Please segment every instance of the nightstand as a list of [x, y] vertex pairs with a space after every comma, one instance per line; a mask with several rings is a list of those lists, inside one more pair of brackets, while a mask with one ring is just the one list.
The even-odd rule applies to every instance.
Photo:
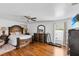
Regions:
[[8, 36], [6, 35], [2, 35], [1, 34], [0, 39], [5, 41], [5, 44], [8, 43]]

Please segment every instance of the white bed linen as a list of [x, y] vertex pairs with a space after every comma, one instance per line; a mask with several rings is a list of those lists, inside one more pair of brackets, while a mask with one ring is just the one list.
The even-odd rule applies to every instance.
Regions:
[[20, 34], [22, 35], [10, 35], [9, 38], [9, 42], [8, 43], [15, 46], [17, 45], [17, 38], [20, 38], [21, 40], [25, 39], [26, 40], [32, 37], [31, 35], [24, 35]]
[[32, 37], [31, 35], [21, 35], [18, 37], [22, 40], [23, 39], [28, 39]]

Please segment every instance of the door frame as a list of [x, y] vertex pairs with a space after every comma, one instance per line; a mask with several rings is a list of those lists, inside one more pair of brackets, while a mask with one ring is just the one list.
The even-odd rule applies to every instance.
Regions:
[[[66, 46], [67, 38], [67, 34], [66, 36], [67, 32], [67, 22], [65, 21], [63, 21], [64, 24], [64, 33], [63, 37], [64, 35], [63, 41], [63, 45]], [[54, 22], [53, 25], [53, 41], [54, 43], [54, 39], [55, 35], [54, 37], [55, 31], [55, 24], [58, 22]], [[58, 21], [61, 23], [62, 21]]]

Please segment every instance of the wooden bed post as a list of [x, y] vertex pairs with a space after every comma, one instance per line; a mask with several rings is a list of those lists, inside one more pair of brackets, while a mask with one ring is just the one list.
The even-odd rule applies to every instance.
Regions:
[[17, 37], [17, 42], [16, 49], [19, 48], [20, 48], [20, 41], [19, 43], [20, 39], [18, 38]]

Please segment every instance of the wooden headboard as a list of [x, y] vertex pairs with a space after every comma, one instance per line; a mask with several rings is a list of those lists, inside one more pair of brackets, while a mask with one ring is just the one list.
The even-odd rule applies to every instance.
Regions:
[[22, 27], [18, 25], [14, 25], [14, 26], [9, 27], [9, 36], [11, 32], [21, 32], [23, 35], [23, 28]]

